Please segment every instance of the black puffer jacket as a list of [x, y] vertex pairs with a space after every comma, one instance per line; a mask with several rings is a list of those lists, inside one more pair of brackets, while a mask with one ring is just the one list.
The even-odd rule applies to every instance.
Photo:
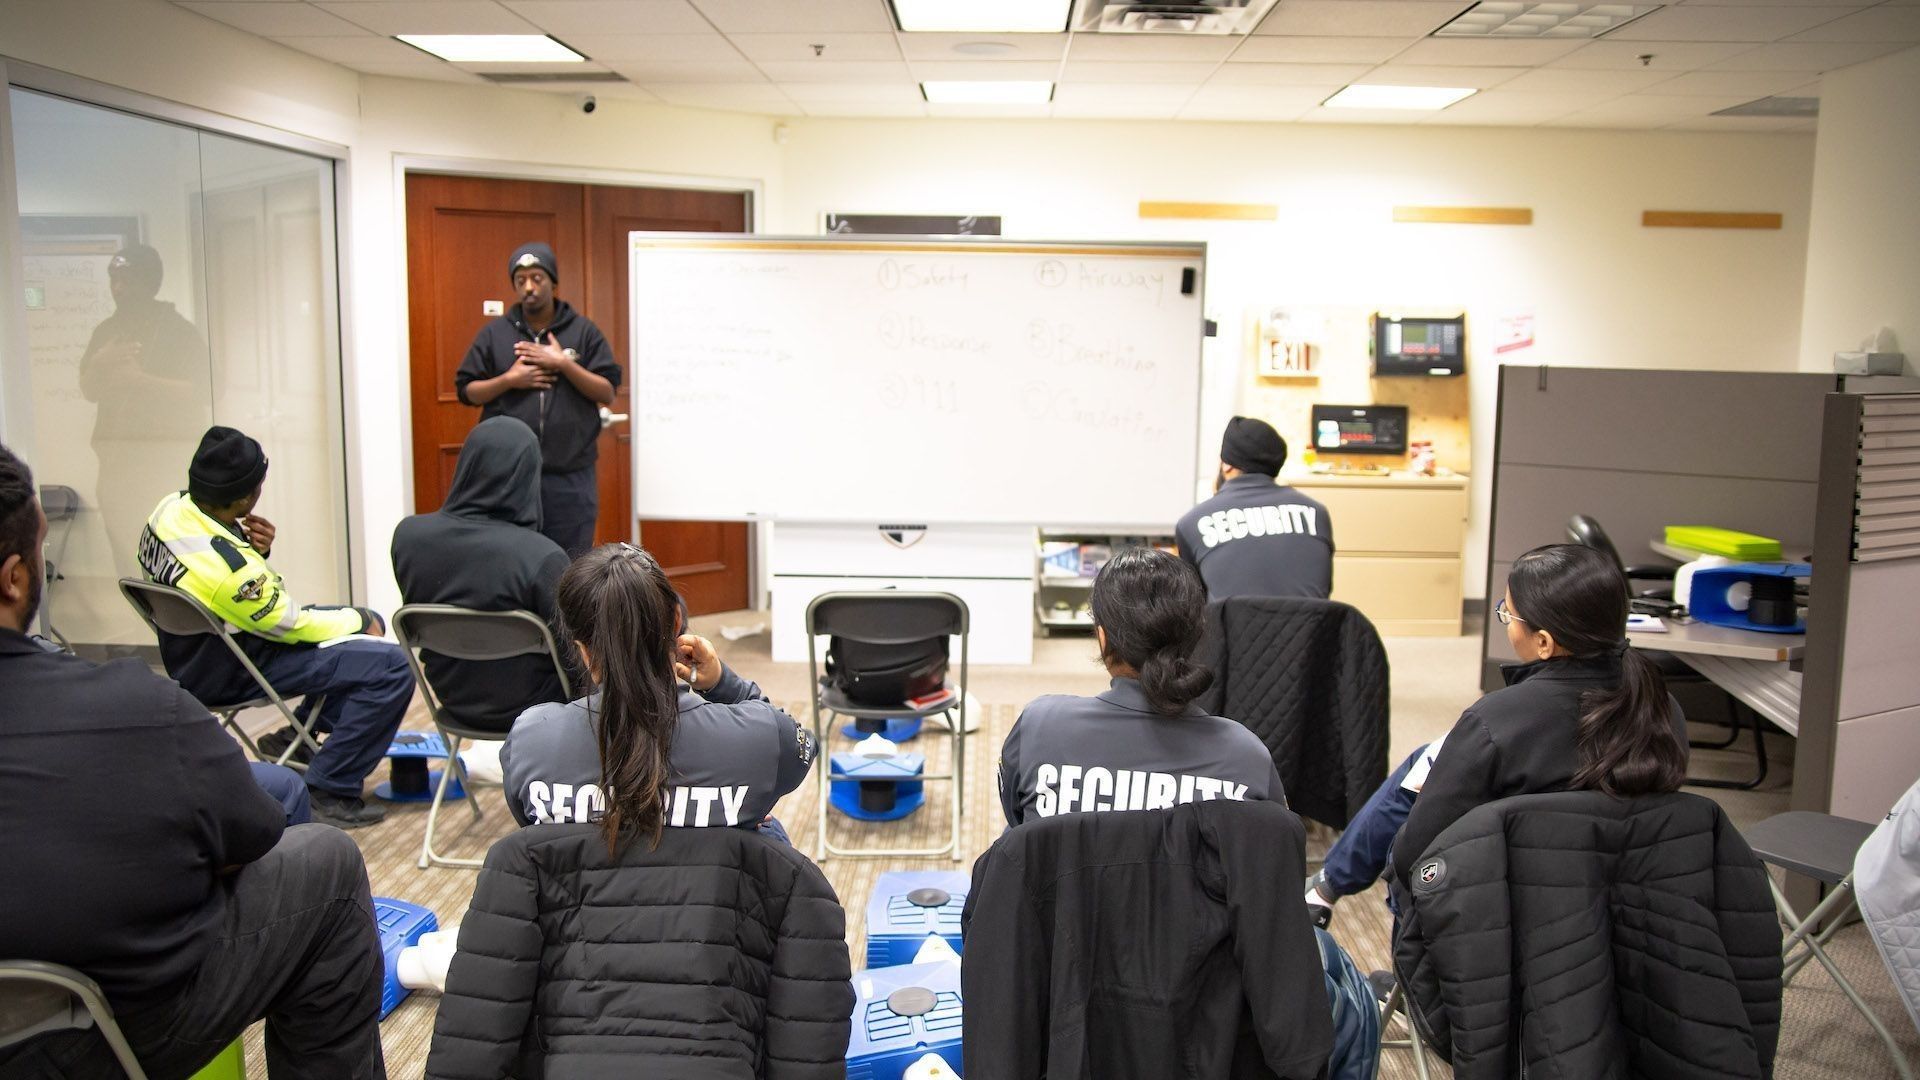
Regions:
[[738, 829], [664, 829], [657, 850], [635, 841], [610, 860], [597, 825], [543, 825], [518, 831], [492, 846], [461, 929], [425, 1072], [427, 1078], [673, 1078], [677, 1080], [843, 1080], [853, 1001], [843, 908], [819, 869], [789, 845]]
[[1388, 775], [1389, 672], [1386, 654], [1375, 628], [1359, 611], [1341, 602], [1301, 598], [1238, 597], [1208, 603], [1205, 635], [1195, 658], [1216, 673], [1215, 683], [1195, 704], [1210, 714], [1235, 719], [1258, 735], [1271, 752], [1292, 811], [1336, 828], [1344, 828]]
[[1521, 1075], [1548, 1080], [1747, 1080], [1771, 1076], [1781, 1012], [1781, 936], [1763, 867], [1715, 802], [1688, 793], [1620, 800], [1590, 791], [1513, 797], [1477, 808], [1443, 831], [1415, 863], [1406, 886], [1394, 885], [1402, 916], [1394, 961], [1426, 1039], [1453, 1064], [1456, 1080], [1498, 1080]]

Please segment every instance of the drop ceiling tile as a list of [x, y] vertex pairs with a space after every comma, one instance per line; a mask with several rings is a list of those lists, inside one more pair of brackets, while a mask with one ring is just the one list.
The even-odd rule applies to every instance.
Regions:
[[356, 68], [363, 63], [387, 62], [404, 64], [424, 61], [435, 64], [446, 64], [406, 44], [368, 33], [355, 37], [278, 37], [274, 39], [279, 43], [335, 63]]
[[1319, 86], [1265, 86], [1203, 85], [1190, 99], [1187, 105], [1227, 109], [1293, 109], [1294, 115], [1317, 106], [1340, 89], [1343, 84], [1330, 84]]
[[727, 36], [736, 48], [751, 60], [807, 62], [816, 58], [814, 46], [825, 46], [817, 58], [839, 61], [899, 61], [902, 57], [895, 35], [888, 33], [815, 33], [809, 34], [739, 33]]
[[1077, 107], [1102, 104], [1156, 106], [1166, 106], [1176, 109], [1191, 99], [1199, 87], [1195, 85], [1165, 84], [1065, 84], [1056, 88], [1053, 101], [1056, 106], [1067, 104]]
[[885, 0], [692, 0], [696, 7], [723, 33], [772, 32], [890, 32], [894, 29]]
[[1163, 120], [1171, 120], [1177, 117], [1182, 106], [1178, 104], [1157, 104], [1095, 101], [1077, 104], [1063, 104], [1057, 101], [1052, 106], [1051, 115], [1057, 119]]
[[[574, 76], [586, 79], [612, 71], [609, 67], [596, 63], [459, 63], [454, 65], [470, 72], [484, 76], [491, 74], [522, 75]], [[536, 85], [525, 87], [529, 89], [541, 88]]]
[[396, 2], [328, 2], [312, 5], [382, 35], [412, 34], [532, 34], [541, 32], [538, 27], [496, 3], [470, 0], [400, 0]]
[[1792, 88], [1778, 96], [1795, 97], [1808, 97], [1817, 98], [1821, 96], [1821, 81], [1817, 79], [1812, 81]]
[[[1065, 34], [1027, 34], [905, 33], [898, 35], [898, 45], [909, 60], [927, 59], [932, 60], [1057, 60], [1065, 55], [1069, 36]], [[956, 46], [977, 44], [995, 46], [988, 53], [976, 54], [956, 51]]]
[[701, 34], [667, 34], [653, 35], [619, 34], [597, 35], [585, 34], [564, 36], [565, 43], [596, 61], [609, 62], [742, 62], [745, 58], [722, 36], [715, 33]]
[[910, 64], [912, 81], [969, 81], [980, 80], [1003, 81], [1057, 81], [1060, 64], [1053, 61], [976, 61], [970, 62], [916, 61]]
[[562, 37], [575, 34], [643, 34], [648, 35], [713, 34], [715, 29], [685, 0], [499, 0], [503, 5], [542, 30]]
[[1481, 92], [1431, 115], [1424, 124], [1456, 125], [1527, 126], [1546, 122], [1586, 108], [1591, 108], [1610, 99], [1611, 95], [1600, 93], [1553, 93], [1523, 92], [1500, 89]]
[[1554, 68], [1540, 68], [1523, 74], [1502, 85], [1503, 90], [1550, 93], [1601, 93], [1619, 95], [1643, 90], [1674, 77], [1675, 72], [1648, 69], [1622, 70], [1589, 70]]
[[1131, 63], [1108, 61], [1080, 61], [1070, 53], [1062, 77], [1065, 81], [1097, 83], [1121, 83], [1150, 82], [1199, 84], [1217, 68], [1216, 64], [1171, 62], [1149, 63]]
[[1548, 122], [1548, 126], [1601, 127], [1650, 129], [1688, 120], [1702, 119], [1718, 110], [1744, 103], [1745, 97], [1707, 97], [1663, 96], [1655, 94], [1633, 94], [1617, 98], [1589, 109], [1577, 111], [1559, 119]]
[[1856, 9], [1808, 5], [1799, 6], [1719, 5], [1685, 4], [1656, 11], [1609, 34], [1609, 41], [1672, 41], [1771, 42], [1830, 21]]
[[1170, 35], [1133, 35], [1102, 33], [1081, 33], [1073, 36], [1070, 51], [1072, 60], [1098, 60], [1140, 62], [1218, 62], [1226, 59], [1240, 43], [1240, 37], [1225, 35], [1213, 35], [1185, 37]]
[[1515, 67], [1439, 67], [1390, 63], [1376, 68], [1366, 75], [1354, 81], [1365, 84], [1440, 87], [1459, 87], [1483, 89], [1501, 84], [1523, 73], [1526, 69]]
[[756, 66], [773, 82], [894, 82], [905, 83], [914, 81], [907, 65], [900, 61], [838, 61], [822, 58], [808, 61], [761, 61]]
[[1406, 46], [1406, 42], [1391, 38], [1357, 37], [1251, 36], [1242, 41], [1239, 49], [1229, 58], [1231, 63], [1256, 62], [1374, 64], [1386, 61]]
[[1805, 82], [1807, 75], [1803, 72], [1720, 72], [1698, 71], [1681, 74], [1652, 88], [1651, 92], [1664, 96], [1734, 96], [1749, 100], [1773, 95]]
[[1863, 43], [1894, 42], [1909, 43], [1920, 42], [1920, 5], [1883, 4], [1858, 13], [1840, 18], [1795, 35], [1787, 40], [1795, 42], [1858, 42]]
[[653, 89], [655, 85], [694, 84], [747, 84], [768, 81], [757, 67], [745, 61], [734, 63], [652, 61], [616, 62], [608, 64], [619, 74], [637, 84]]
[[918, 118], [927, 116], [927, 105], [923, 100], [910, 103], [863, 104], [812, 102], [801, 106], [805, 115], [814, 117], [889, 118]]
[[[1592, 41], [1564, 57], [1550, 62], [1546, 67], [1588, 70], [1631, 70], [1682, 71], [1705, 67], [1757, 47], [1747, 43], [1718, 43], [1659, 41], [1632, 42], [1611, 40]], [[1641, 56], [1651, 56], [1650, 60], [1642, 63]]]
[[459, 83], [473, 85], [492, 85], [482, 78], [448, 63], [427, 58], [422, 62], [371, 61], [346, 65], [366, 75]]
[[1473, 5], [1463, 2], [1427, 2], [1423, 0], [1286, 0], [1274, 8], [1255, 31], [1255, 35], [1306, 35], [1415, 38], [1425, 36]]
[[1209, 85], [1345, 85], [1375, 69], [1375, 64], [1318, 64], [1263, 63], [1225, 65], [1208, 80]]
[[805, 108], [818, 104], [899, 104], [924, 103], [924, 98], [917, 86], [909, 83], [785, 83], [778, 87], [789, 99]]
[[667, 102], [677, 104], [721, 102], [728, 107], [773, 106], [794, 107], [792, 102], [780, 88], [770, 83], [652, 83], [642, 84], [646, 90]]
[[1909, 47], [1906, 42], [1853, 43], [1793, 41], [1765, 45], [1708, 67], [1712, 71], [1801, 71], [1824, 72], [1852, 65]]
[[1414, 110], [1381, 110], [1323, 106], [1303, 114], [1298, 121], [1305, 123], [1394, 125], [1409, 126], [1419, 124], [1433, 115], [1430, 111]]
[[224, 2], [210, 3], [192, 2], [179, 4], [188, 10], [253, 34], [263, 36], [346, 36], [369, 33], [364, 27], [308, 5], [276, 2]]
[[1179, 112], [1178, 119], [1185, 121], [1254, 122], [1291, 122], [1317, 106], [1317, 102], [1306, 106], [1277, 103], [1270, 105], [1235, 105], [1189, 104]]
[[1526, 39], [1426, 38], [1415, 43], [1393, 59], [1395, 63], [1414, 64], [1530, 67], [1544, 64], [1573, 52], [1587, 42], [1579, 39]]

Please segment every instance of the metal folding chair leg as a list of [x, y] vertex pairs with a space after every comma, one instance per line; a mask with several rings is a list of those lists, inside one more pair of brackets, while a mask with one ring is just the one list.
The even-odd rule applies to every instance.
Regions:
[[[1842, 908], [1853, 900], [1852, 876], [1848, 875], [1804, 920], [1799, 917], [1777, 883], [1769, 873], [1769, 882], [1777, 910], [1789, 932], [1783, 943], [1783, 955], [1790, 958], [1796, 946], [1805, 946], [1805, 955], [1791, 959], [1788, 969], [1783, 974], [1783, 990], [1795, 973], [1811, 959], [1819, 962], [1853, 1006], [1867, 1021], [1885, 1045], [1902, 1080], [1915, 1080], [1912, 1067], [1889, 1030], [1866, 1003], [1828, 955], [1824, 946], [1841, 923], [1838, 917]], [[1816, 933], [1814, 928], [1831, 915], [1833, 922], [1824, 932]]]
[[0, 980], [43, 984], [57, 987], [79, 1000], [129, 1080], [147, 1080], [147, 1076], [120, 1028], [109, 1004], [97, 985], [80, 972], [63, 966], [36, 961], [7, 961], [0, 965]]
[[[1397, 982], [1392, 992], [1382, 1006], [1381, 1049], [1408, 1048], [1412, 1053], [1416, 1073], [1420, 1080], [1431, 1080], [1423, 1045], [1411, 1018], [1404, 1007], [1404, 990]], [[1388, 1025], [1392, 1021], [1396, 1013], [1400, 1014], [1401, 1021], [1409, 1036], [1405, 1039], [1389, 1039], [1384, 1036]]]
[[438, 816], [450, 784], [457, 775], [476, 822], [484, 816], [474, 792], [472, 783], [459, 759], [459, 738], [441, 730], [442, 739], [448, 750], [447, 764], [443, 769], [430, 806], [420, 855], [416, 864], [419, 869], [426, 869], [431, 865], [476, 869], [483, 865], [483, 860], [458, 858], [442, 855], [433, 850], [433, 842]]
[[830, 709], [822, 710], [816, 693], [813, 709], [813, 732], [819, 748], [816, 862], [824, 862], [833, 856], [861, 858], [919, 858], [949, 855], [953, 862], [963, 861], [962, 821], [965, 763], [964, 709], [957, 722], [952, 711], [941, 715], [948, 724], [953, 757], [952, 767], [946, 773], [922, 775], [921, 782], [951, 782], [955, 791], [950, 802], [949, 838], [945, 844], [928, 848], [842, 848], [834, 846], [828, 839], [828, 818], [831, 808], [832, 758], [827, 749], [832, 719], [838, 715]]

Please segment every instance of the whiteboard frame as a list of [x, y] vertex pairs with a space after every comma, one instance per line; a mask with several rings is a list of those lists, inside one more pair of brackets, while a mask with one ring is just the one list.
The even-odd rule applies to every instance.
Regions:
[[[1198, 260], [1200, 268], [1199, 315], [1196, 320], [1193, 350], [1195, 387], [1194, 440], [1185, 462], [1187, 475], [1198, 476], [1203, 433], [1207, 287], [1210, 282], [1206, 241], [1092, 241], [1024, 240], [995, 237], [902, 236], [877, 234], [799, 235], [633, 231], [628, 234], [629, 281], [629, 377], [633, 391], [639, 389], [635, 375], [641, 353], [638, 276], [630, 271], [642, 248], [689, 250], [826, 250], [1086, 255], [1095, 256], [1130, 255]], [[1089, 530], [1107, 523], [1097, 522], [967, 517], [930, 517], [913, 520], [913, 525], [964, 524], [1046, 527], [1066, 531]], [[831, 516], [797, 516], [750, 512], [718, 518], [648, 511], [647, 519], [667, 521], [710, 520], [756, 522], [839, 523], [870, 520]], [[641, 438], [633, 431], [630, 467], [635, 509], [642, 505], [639, 496]]]

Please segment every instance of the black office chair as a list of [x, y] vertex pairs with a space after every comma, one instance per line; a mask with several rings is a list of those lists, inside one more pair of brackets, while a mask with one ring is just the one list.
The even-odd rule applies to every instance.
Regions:
[[[1570, 541], [1606, 554], [1629, 580], [1630, 611], [1671, 617], [1684, 611], [1673, 603], [1673, 583], [1677, 568], [1646, 565], [1626, 566], [1603, 527], [1589, 515], [1575, 514], [1568, 521], [1567, 534]], [[1729, 733], [1718, 741], [1689, 740], [1690, 747], [1722, 751], [1734, 745], [1743, 727], [1751, 729], [1755, 746], [1756, 774], [1751, 780], [1688, 779], [1691, 786], [1752, 790], [1765, 780], [1769, 769], [1762, 716], [1729, 693], [1724, 694], [1728, 715], [1724, 721], [1699, 720], [1703, 723], [1724, 723]], [[1675, 655], [1657, 650], [1644, 650], [1669, 684], [1699, 684], [1712, 682]], [[1636, 582], [1665, 582], [1667, 587], [1633, 591]]]

